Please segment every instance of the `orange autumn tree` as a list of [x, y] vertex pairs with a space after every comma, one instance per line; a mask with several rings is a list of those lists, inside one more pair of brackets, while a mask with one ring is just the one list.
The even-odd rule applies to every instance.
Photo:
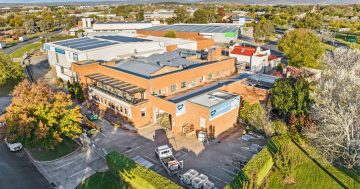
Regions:
[[12, 103], [10, 105], [6, 110], [5, 118], [7, 124], [5, 133], [9, 141], [15, 141], [22, 142], [25, 146], [34, 147], [43, 147], [49, 149], [53, 149], [57, 144], [61, 143], [64, 137], [76, 138], [81, 131], [80, 123], [82, 119], [82, 117], [79, 106], [72, 107], [71, 97], [63, 92], [53, 92], [45, 82], [41, 81], [33, 84], [26, 80], [24, 80], [17, 85], [12, 93], [13, 97]]

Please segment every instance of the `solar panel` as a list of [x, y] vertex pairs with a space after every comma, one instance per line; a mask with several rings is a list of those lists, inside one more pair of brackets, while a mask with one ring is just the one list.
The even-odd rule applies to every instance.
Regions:
[[113, 42], [115, 43], [110, 43], [96, 44], [92, 46], [88, 46], [76, 48], [78, 50], [88, 50], [102, 47], [107, 46], [113, 45], [118, 43]]
[[152, 41], [152, 40], [137, 38], [123, 36], [115, 35], [111, 35], [107, 36], [95, 36], [95, 38], [97, 38], [109, 40], [120, 42], [139, 42]]

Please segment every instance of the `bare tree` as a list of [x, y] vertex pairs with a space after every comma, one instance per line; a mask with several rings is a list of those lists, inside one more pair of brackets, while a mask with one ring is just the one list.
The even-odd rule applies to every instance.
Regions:
[[344, 48], [339, 48], [332, 52], [327, 53], [323, 60], [325, 65], [325, 69], [315, 91], [314, 96], [315, 103], [312, 112], [317, 121], [317, 125], [314, 130], [307, 131], [306, 134], [323, 154], [327, 158], [334, 163], [338, 163], [349, 168], [360, 167], [360, 78], [360, 51]]

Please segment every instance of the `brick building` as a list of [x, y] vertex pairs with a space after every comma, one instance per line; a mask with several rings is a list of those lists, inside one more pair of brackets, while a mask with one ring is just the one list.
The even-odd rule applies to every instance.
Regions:
[[[97, 62], [81, 62], [73, 64], [73, 69], [77, 79], [86, 89], [90, 101], [104, 111], [110, 111], [127, 120], [136, 128], [142, 127], [151, 123], [158, 123], [176, 133], [180, 133], [187, 129], [196, 131], [205, 130], [211, 135], [216, 136], [237, 124], [238, 112], [240, 104], [241, 93], [225, 91], [230, 86], [244, 80], [252, 75], [248, 73], [238, 73], [235, 64], [235, 58], [221, 56], [221, 49], [213, 48], [206, 53], [182, 49], [178, 49], [174, 51], [161, 54], [154, 54], [149, 57], [130, 59], [114, 62], [101, 63]], [[267, 91], [260, 90], [261, 98], [265, 98]], [[230, 87], [231, 90], [239, 88]]]

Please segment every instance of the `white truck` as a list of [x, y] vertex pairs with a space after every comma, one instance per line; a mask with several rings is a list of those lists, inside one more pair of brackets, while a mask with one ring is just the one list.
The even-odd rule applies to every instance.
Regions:
[[163, 145], [156, 148], [155, 149], [155, 154], [158, 159], [159, 157], [159, 160], [161, 164], [165, 169], [170, 176], [174, 175], [178, 175], [181, 169], [182, 171], [183, 167], [183, 161], [179, 161], [173, 156], [172, 149], [167, 145]]

